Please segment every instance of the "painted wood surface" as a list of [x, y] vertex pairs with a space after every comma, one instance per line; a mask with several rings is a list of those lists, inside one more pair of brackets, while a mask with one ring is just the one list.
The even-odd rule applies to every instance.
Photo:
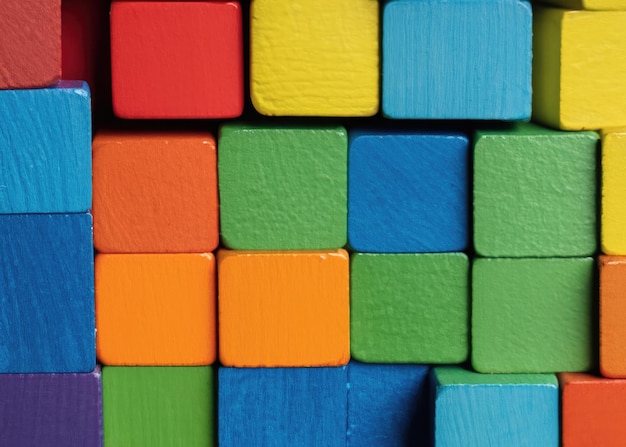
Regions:
[[623, 321], [626, 316], [626, 304], [624, 297], [626, 290], [626, 257], [618, 256], [599, 256], [600, 282], [600, 371], [603, 376], [614, 378], [626, 378], [626, 348], [624, 341], [626, 334], [626, 328]]
[[602, 131], [602, 177], [601, 182], [602, 186], [601, 221], [601, 246], [603, 254], [626, 255], [626, 210], [623, 205], [626, 201], [626, 129], [613, 129]]
[[99, 361], [106, 365], [210, 365], [216, 359], [215, 262], [213, 255], [209, 254], [156, 254], [150, 255], [130, 254], [114, 255], [100, 254], [96, 256], [96, 301], [97, 353]]
[[621, 0], [544, 0], [544, 3], [553, 4], [553, 5], [573, 9], [598, 10], [626, 10], [626, 3]]

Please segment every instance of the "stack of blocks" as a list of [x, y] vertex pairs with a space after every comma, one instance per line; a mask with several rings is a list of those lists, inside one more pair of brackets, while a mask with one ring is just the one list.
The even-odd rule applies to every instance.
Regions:
[[[617, 446], [626, 443], [626, 330], [623, 326], [626, 270], [626, 7], [621, 0], [434, 0], [253, 0], [249, 1], [5, 0], [0, 15], [0, 405], [0, 444], [67, 446], [437, 446]], [[97, 130], [92, 140], [92, 110]]]

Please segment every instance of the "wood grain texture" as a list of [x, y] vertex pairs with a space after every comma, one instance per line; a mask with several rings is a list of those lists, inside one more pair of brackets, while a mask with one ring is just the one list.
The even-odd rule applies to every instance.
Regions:
[[86, 83], [75, 81], [62, 81], [52, 88], [21, 90], [0, 90], [0, 167], [0, 213], [46, 213], [85, 212], [91, 207], [91, 114], [90, 92]]
[[103, 253], [159, 253], [210, 252], [219, 244], [216, 151], [214, 137], [208, 133], [163, 132], [153, 131], [149, 132], [113, 132], [97, 134], [93, 142], [94, 234], [96, 248]]
[[461, 253], [445, 254], [411, 254], [401, 255], [356, 253], [352, 256], [351, 269], [351, 353], [353, 358], [364, 362], [377, 363], [460, 363], [466, 360], [469, 350], [469, 264], [467, 256]]
[[0, 324], [0, 373], [49, 373], [92, 372], [95, 367], [94, 286], [93, 269], [92, 220], [90, 214], [42, 214], [32, 215], [21, 214], [17, 215], [0, 215]]
[[477, 132], [474, 142], [474, 244], [477, 252], [483, 256], [502, 257], [517, 257], [586, 256], [594, 254], [597, 246], [596, 209], [597, 174], [596, 169], [598, 135], [594, 132], [571, 133], [554, 131], [528, 124], [519, 124], [508, 130]]
[[3, 0], [0, 18], [0, 30], [2, 30], [2, 39], [0, 39], [0, 89], [13, 89], [38, 88], [53, 85], [60, 79], [62, 66], [61, 45], [61, 0]]
[[460, 251], [466, 247], [469, 239], [469, 154], [467, 137], [460, 134], [424, 134], [412, 133], [400, 134], [356, 131], [350, 132], [349, 153], [348, 239], [351, 248], [359, 252], [404, 253]]
[[222, 241], [226, 247], [236, 249], [298, 250], [333, 249], [344, 247], [347, 239], [347, 131], [341, 127], [310, 127], [250, 126], [240, 125], [224, 125], [220, 131], [218, 168], [219, 174], [220, 212]]
[[241, 8], [239, 2], [195, 2], [113, 1], [111, 8], [111, 41], [113, 104], [115, 114], [122, 118], [231, 118], [239, 116], [243, 109], [243, 41]]
[[526, 374], [479, 374], [454, 367], [439, 367], [434, 369], [431, 377], [435, 412], [434, 421], [435, 447], [478, 446], [555, 447], [559, 446], [559, 405], [558, 384], [555, 376], [551, 374], [540, 375]]
[[593, 258], [539, 259], [474, 259], [472, 275], [472, 365], [476, 371], [484, 373], [509, 373], [518, 372], [531, 373], [587, 371], [594, 366], [596, 355], [596, 286], [594, 278], [594, 262]]
[[626, 290], [626, 257], [616, 256], [599, 256], [600, 280], [600, 371], [604, 377], [619, 378], [626, 378], [626, 348], [624, 341], [626, 334], [626, 328], [623, 323], [626, 316], [626, 304], [624, 297]]
[[104, 437], [107, 446], [160, 447], [209, 447], [216, 446], [215, 373], [212, 367], [114, 367], [108, 366], [103, 368], [102, 379], [103, 383]]
[[100, 362], [107, 365], [208, 365], [214, 362], [216, 357], [215, 264], [213, 254], [126, 255], [96, 255], [96, 300], [97, 352]]
[[602, 132], [602, 168], [601, 239], [601, 247], [603, 253], [615, 255], [626, 255], [626, 210], [623, 205], [626, 201], [626, 128], [607, 130]]
[[235, 368], [219, 368], [218, 430], [220, 447], [251, 446], [269, 446], [273, 447], [308, 446], [346, 447], [347, 395], [347, 367], [338, 368], [263, 368], [257, 369]]
[[532, 16], [530, 4], [526, 1], [512, 0], [445, 1], [431, 0], [422, 1], [392, 0], [383, 5], [382, 61], [382, 109], [385, 116], [392, 118], [529, 120], [531, 110], [531, 42]]
[[349, 360], [349, 260], [347, 252], [343, 250], [328, 252], [253, 252], [220, 250], [218, 254], [219, 318], [219, 354], [221, 363], [226, 366], [249, 367], [300, 366], [332, 366], [345, 365]]
[[379, 101], [378, 97], [379, 83], [378, 0], [346, 0], [339, 2], [331, 0], [276, 2], [272, 0], [254, 0], [251, 4], [251, 58], [250, 75], [252, 101], [257, 111], [264, 115], [295, 116], [372, 116], [378, 111]]
[[622, 0], [544, 0], [543, 2], [545, 3], [572, 9], [599, 10], [626, 10], [626, 3]]

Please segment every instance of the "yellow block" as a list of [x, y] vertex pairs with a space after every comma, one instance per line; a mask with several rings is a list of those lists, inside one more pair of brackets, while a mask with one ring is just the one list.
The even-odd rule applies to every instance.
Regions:
[[534, 11], [533, 62], [533, 119], [547, 125], [566, 130], [592, 130], [613, 127], [626, 126], [626, 31], [626, 11], [577, 11], [552, 8], [536, 7]]
[[574, 9], [597, 10], [626, 10], [626, 0], [543, 0], [547, 3], [550, 3], [557, 6]]
[[294, 116], [372, 116], [379, 110], [379, 8], [377, 0], [253, 0], [251, 6], [251, 96], [255, 109], [265, 115]]
[[607, 254], [620, 255], [626, 255], [626, 128], [622, 129], [607, 130], [602, 133], [602, 208], [601, 241], [602, 251]]

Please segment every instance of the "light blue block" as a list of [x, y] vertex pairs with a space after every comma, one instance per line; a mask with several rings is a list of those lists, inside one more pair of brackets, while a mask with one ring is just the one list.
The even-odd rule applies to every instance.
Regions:
[[382, 111], [389, 118], [437, 119], [530, 120], [531, 113], [532, 13], [530, 3], [522, 0], [391, 0], [384, 6], [382, 36]]
[[91, 138], [91, 99], [88, 85], [81, 81], [62, 81], [54, 87], [41, 89], [17, 90], [0, 90], [0, 214], [17, 213], [55, 213], [84, 212], [91, 208], [92, 199]]

